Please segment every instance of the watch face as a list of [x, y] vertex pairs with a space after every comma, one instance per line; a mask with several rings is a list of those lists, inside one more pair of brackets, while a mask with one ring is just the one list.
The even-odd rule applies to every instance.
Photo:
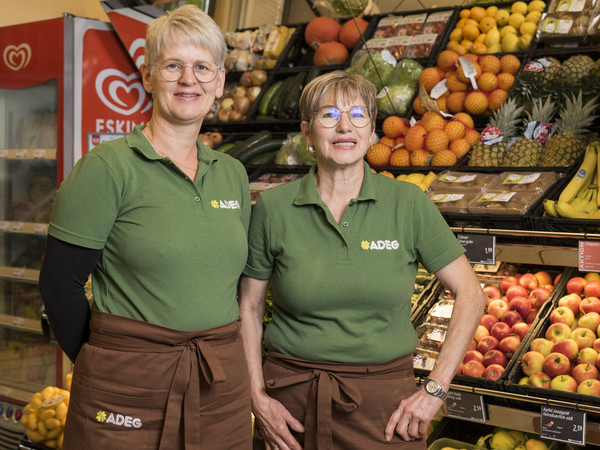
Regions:
[[438, 384], [435, 380], [429, 379], [428, 379], [425, 386], [426, 390], [430, 393], [434, 393], [436, 392], [438, 388]]

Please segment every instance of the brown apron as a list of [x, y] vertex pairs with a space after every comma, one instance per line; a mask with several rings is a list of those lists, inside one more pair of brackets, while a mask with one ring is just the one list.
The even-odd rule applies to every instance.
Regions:
[[385, 441], [384, 430], [389, 418], [402, 400], [416, 391], [413, 369], [413, 356], [408, 355], [384, 364], [349, 364], [312, 362], [270, 351], [263, 368], [266, 390], [268, 394], [282, 403], [305, 427], [305, 434], [293, 433], [305, 450], [355, 450], [400, 449], [426, 449], [425, 439], [407, 442], [403, 440], [396, 434], [390, 442]]
[[252, 443], [249, 381], [239, 328], [239, 320], [225, 325], [201, 331], [178, 331], [137, 320], [100, 312], [93, 310], [90, 324], [91, 330], [90, 341], [84, 345], [77, 358], [72, 382], [70, 403], [65, 429], [63, 448], [69, 450], [205, 449], [210, 450], [222, 449], [251, 450]]

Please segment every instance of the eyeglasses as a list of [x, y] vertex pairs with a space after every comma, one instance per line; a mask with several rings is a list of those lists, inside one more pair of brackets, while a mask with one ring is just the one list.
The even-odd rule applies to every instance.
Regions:
[[358, 128], [363, 128], [371, 123], [371, 117], [370, 112], [366, 107], [356, 106], [347, 111], [340, 111], [337, 107], [327, 106], [320, 109], [314, 113], [320, 125], [326, 128], [331, 128], [336, 126], [341, 120], [342, 113], [346, 113], [352, 125]]
[[185, 64], [175, 61], [168, 61], [163, 64], [157, 64], [154, 66], [158, 67], [161, 77], [166, 81], [171, 82], [179, 81], [184, 74], [186, 66], [192, 68], [196, 78], [200, 82], [207, 83], [212, 81], [216, 78], [221, 67], [215, 63], [210, 61], [200, 61], [194, 64]]

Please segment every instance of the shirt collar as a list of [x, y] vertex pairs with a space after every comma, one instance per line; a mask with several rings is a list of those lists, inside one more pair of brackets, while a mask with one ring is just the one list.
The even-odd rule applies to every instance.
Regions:
[[[316, 177], [317, 165], [313, 165], [307, 175], [302, 179], [299, 192], [294, 201], [294, 205], [318, 204], [322, 203], [316, 187]], [[356, 200], [359, 201], [366, 201], [370, 200], [377, 201], [377, 191], [375, 187], [373, 178], [376, 174], [372, 172], [370, 167], [366, 161], [364, 161], [364, 174], [363, 181], [360, 192]]]
[[[164, 158], [156, 152], [142, 131], [147, 125], [136, 125], [130, 134], [126, 136], [126, 141], [129, 146], [141, 154], [146, 158], [150, 160], [161, 160]], [[198, 159], [204, 163], [209, 164], [217, 160], [217, 155], [209, 151], [209, 147], [205, 146], [198, 138], [196, 144], [198, 155]]]

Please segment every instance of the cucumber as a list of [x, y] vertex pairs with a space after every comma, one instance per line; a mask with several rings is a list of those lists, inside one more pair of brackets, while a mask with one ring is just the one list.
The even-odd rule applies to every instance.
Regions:
[[236, 144], [232, 142], [233, 143], [228, 143], [218, 146], [220, 147], [215, 148], [215, 152], [216, 151], [223, 153], [226, 153]]
[[267, 152], [257, 156], [247, 161], [245, 165], [259, 165], [272, 164], [280, 150], [278, 149], [273, 151]]
[[280, 139], [272, 139], [259, 144], [249, 148], [237, 157], [243, 164], [247, 164], [251, 160], [256, 157], [264, 154], [268, 152], [279, 151], [284, 142]]
[[279, 119], [286, 120], [298, 118], [299, 114], [299, 100], [302, 90], [304, 82], [306, 78], [307, 72], [301, 72], [293, 76], [286, 93], [281, 98], [278, 107], [277, 116]]
[[277, 118], [278, 114], [279, 105], [282, 101], [282, 96], [283, 98], [287, 94], [290, 85], [293, 80], [294, 74], [282, 80], [283, 82], [280, 87], [274, 95], [269, 103], [268, 108], [268, 115]]
[[236, 158], [246, 150], [246, 149], [265, 141], [270, 140], [272, 136], [270, 132], [266, 130], [261, 131], [251, 136], [247, 139], [239, 142], [227, 152], [229, 155]]
[[259, 108], [259, 116], [268, 116], [268, 109], [270, 101], [283, 84], [283, 80], [279, 80], [274, 82], [272, 86], [268, 88], [268, 89], [263, 96], [260, 103]]

